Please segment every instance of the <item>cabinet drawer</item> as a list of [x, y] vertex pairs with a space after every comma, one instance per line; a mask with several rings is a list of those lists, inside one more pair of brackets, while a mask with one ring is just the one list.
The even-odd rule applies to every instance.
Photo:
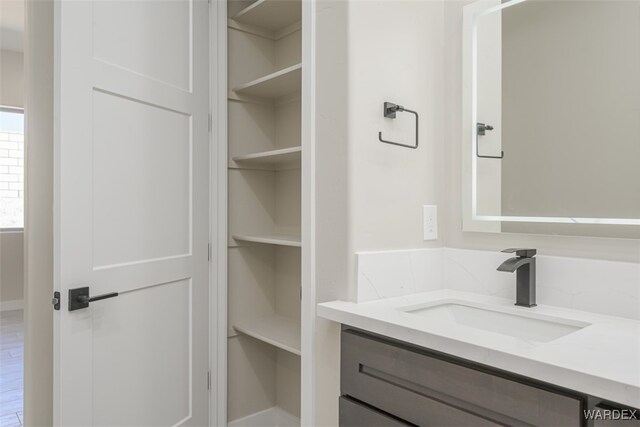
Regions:
[[356, 331], [347, 329], [342, 332], [341, 361], [341, 394], [351, 396], [381, 410], [418, 425], [522, 425], [581, 426], [582, 398], [557, 393], [519, 382], [475, 368], [445, 360]]
[[[342, 396], [340, 400], [340, 427], [369, 427], [374, 425], [393, 426], [403, 425], [407, 426], [434, 427], [455, 427], [468, 426], [479, 427], [490, 426], [495, 427], [501, 425], [494, 422], [426, 397], [410, 392], [401, 388], [397, 388], [390, 394], [383, 394], [386, 404], [378, 404], [377, 408], [396, 411], [393, 416], [407, 420], [407, 424], [398, 421], [397, 424], [372, 424], [368, 421], [374, 415], [360, 411], [351, 413], [348, 418], [343, 418], [342, 407], [344, 401], [353, 402]], [[360, 404], [359, 409], [368, 408]], [[387, 417], [386, 422], [395, 418]], [[381, 389], [380, 393], [387, 393]], [[377, 412], [378, 415], [384, 412]]]
[[381, 412], [368, 407], [360, 403], [344, 397], [340, 397], [339, 406], [339, 423], [340, 427], [360, 427], [364, 426], [371, 427], [411, 427], [411, 425]]
[[[601, 416], [594, 418], [593, 427], [640, 427], [640, 409], [635, 409], [611, 406], [607, 404], [600, 404], [595, 407], [595, 412]], [[621, 419], [623, 417], [626, 419]]]

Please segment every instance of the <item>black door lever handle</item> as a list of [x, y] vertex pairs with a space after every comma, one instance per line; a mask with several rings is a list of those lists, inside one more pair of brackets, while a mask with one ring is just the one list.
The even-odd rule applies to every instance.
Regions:
[[86, 296], [79, 296], [77, 297], [77, 301], [81, 303], [88, 303], [118, 296], [118, 292], [111, 292], [113, 293], [109, 293], [92, 297]]
[[113, 292], [92, 297], [89, 296], [89, 287], [85, 287], [81, 288], [69, 289], [69, 301], [68, 310], [73, 311], [84, 308], [88, 308], [89, 303], [105, 299], [116, 297], [119, 295], [118, 292]]

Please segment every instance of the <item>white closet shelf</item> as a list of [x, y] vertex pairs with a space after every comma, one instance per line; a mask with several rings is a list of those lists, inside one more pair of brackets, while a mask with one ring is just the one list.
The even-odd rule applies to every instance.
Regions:
[[276, 406], [233, 421], [228, 424], [229, 427], [253, 427], [257, 426], [268, 427], [300, 427], [300, 418], [290, 414]]
[[271, 31], [278, 31], [301, 20], [301, 0], [258, 0], [236, 14], [232, 19], [237, 22], [262, 28]]
[[234, 235], [232, 236], [235, 240], [248, 242], [268, 244], [275, 245], [297, 247], [301, 247], [301, 240], [299, 236], [295, 236], [282, 234], [272, 234], [270, 235]]
[[301, 23], [300, 21], [276, 31], [272, 31], [251, 25], [243, 24], [232, 19], [228, 19], [228, 28], [234, 30], [254, 35], [274, 41], [277, 41], [289, 35], [301, 30]]
[[242, 167], [272, 170], [291, 169], [300, 168], [301, 156], [301, 147], [292, 147], [290, 148], [280, 149], [261, 152], [238, 156], [234, 156], [232, 159]]
[[285, 96], [295, 92], [299, 92], [301, 87], [301, 73], [302, 65], [299, 63], [257, 79], [245, 84], [236, 87], [233, 90], [236, 94], [261, 98], [268, 98], [273, 99]]
[[272, 315], [244, 321], [238, 321], [232, 326], [236, 331], [243, 334], [264, 342], [281, 349], [297, 355], [301, 355], [301, 331], [300, 324], [294, 320], [280, 315]]

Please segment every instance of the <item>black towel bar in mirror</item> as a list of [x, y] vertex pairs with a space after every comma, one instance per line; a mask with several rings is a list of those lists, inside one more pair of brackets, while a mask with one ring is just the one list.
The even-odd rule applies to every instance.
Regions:
[[502, 150], [500, 156], [496, 156], [480, 155], [479, 152], [479, 145], [478, 147], [479, 136], [483, 136], [486, 135], [486, 131], [491, 131], [495, 128], [493, 126], [483, 123], [476, 123], [476, 156], [479, 158], [496, 159], [500, 159], [504, 158], [504, 153]]
[[407, 109], [400, 105], [389, 102], [384, 102], [384, 108], [383, 113], [385, 118], [396, 119], [396, 112], [407, 112], [415, 115], [415, 145], [410, 145], [386, 140], [382, 138], [382, 132], [379, 132], [379, 141], [385, 143], [403, 147], [413, 149], [418, 149], [418, 127], [419, 117], [417, 112]]

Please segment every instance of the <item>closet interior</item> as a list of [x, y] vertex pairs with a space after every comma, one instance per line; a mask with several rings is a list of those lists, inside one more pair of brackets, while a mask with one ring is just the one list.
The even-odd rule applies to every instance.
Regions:
[[301, 310], [301, 254], [304, 248], [301, 238], [301, 57], [301, 0], [260, 0], [253, 2], [229, 0], [227, 9], [228, 101], [227, 105], [228, 137], [228, 397], [227, 419], [231, 426], [300, 426]]

